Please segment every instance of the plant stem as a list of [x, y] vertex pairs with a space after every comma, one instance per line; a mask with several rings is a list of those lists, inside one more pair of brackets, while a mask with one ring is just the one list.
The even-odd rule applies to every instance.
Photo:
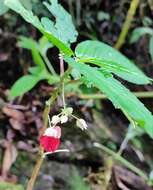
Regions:
[[[107, 99], [107, 96], [103, 94], [82, 94], [77, 96], [80, 98], [83, 99]], [[134, 95], [139, 98], [153, 98], [153, 91], [144, 92], [146, 91], [142, 92], [144, 91], [140, 92], [133, 92]]]
[[[62, 77], [64, 73], [64, 62], [63, 55], [61, 54], [59, 55], [60, 63], [60, 76]], [[64, 80], [62, 80], [62, 98], [63, 104], [64, 110], [66, 106], [65, 99], [64, 86]]]
[[136, 173], [138, 175], [146, 180], [148, 180], [148, 178], [146, 174], [144, 173], [138, 168], [129, 162], [121, 156], [110, 149], [103, 145], [98, 143], [94, 143], [94, 146], [101, 149], [102, 150], [113, 157], [114, 159], [120, 162], [129, 169]]
[[[33, 190], [33, 185], [34, 187], [35, 182], [40, 170], [43, 160], [44, 156], [43, 158], [43, 151], [40, 145], [39, 149], [40, 155], [37, 160], [37, 161], [33, 170], [29, 181], [27, 186], [27, 190]], [[50, 111], [50, 109], [51, 103], [47, 104], [46, 104], [43, 115], [43, 121], [44, 125], [42, 131], [42, 135], [47, 127], [48, 123], [48, 115]], [[52, 100], [52, 104], [53, 102], [56, 98], [55, 99], [56, 95], [56, 91], [54, 91], [54, 93], [52, 97], [51, 96]]]
[[[46, 103], [46, 104], [43, 114], [43, 121], [44, 125], [42, 130], [41, 133], [43, 134], [48, 125], [48, 117], [50, 110], [51, 106], [55, 101], [57, 99], [58, 95], [59, 94], [61, 90], [61, 86], [64, 79], [64, 78], [68, 76], [71, 70], [70, 67], [63, 75], [61, 78], [61, 80], [57, 88], [58, 89], [55, 89], [50, 98]], [[27, 186], [27, 190], [33, 190], [33, 189], [35, 182], [40, 170], [44, 157], [44, 153], [41, 146], [39, 148], [40, 155], [37, 160], [31, 176]]]
[[41, 166], [44, 158], [42, 154], [38, 157], [38, 158], [34, 168], [32, 172], [32, 174], [27, 186], [27, 190], [33, 190], [33, 187], [35, 183], [35, 181], [37, 177]]
[[129, 121], [134, 128], [136, 128], [137, 124], [127, 112], [123, 109], [121, 109], [121, 110]]
[[57, 75], [54, 69], [47, 56], [43, 53], [41, 53], [42, 56], [49, 70], [53, 75]]
[[139, 0], [132, 0], [130, 4], [130, 8], [129, 9], [124, 23], [120, 34], [118, 39], [114, 47], [119, 50], [121, 48], [125, 41], [125, 39], [129, 30], [131, 23], [136, 12], [137, 6], [138, 8]]

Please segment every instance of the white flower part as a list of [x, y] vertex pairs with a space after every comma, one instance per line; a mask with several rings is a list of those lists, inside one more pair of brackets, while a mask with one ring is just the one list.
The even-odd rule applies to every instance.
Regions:
[[73, 112], [73, 108], [72, 107], [68, 107], [67, 110], [68, 115], [71, 115]]
[[61, 123], [66, 123], [68, 120], [68, 116], [64, 115], [63, 114], [60, 118]]
[[68, 116], [70, 116], [72, 114], [73, 110], [73, 108], [71, 107], [67, 107], [62, 109], [62, 114]]
[[86, 130], [88, 127], [86, 121], [83, 119], [77, 119], [76, 123], [77, 127], [78, 127], [83, 130]]
[[55, 114], [52, 118], [51, 122], [53, 125], [59, 123], [60, 121], [60, 117], [56, 115]]
[[58, 126], [54, 126], [56, 127], [50, 127], [45, 130], [44, 135], [47, 136], [58, 138], [60, 138], [61, 134], [61, 128]]

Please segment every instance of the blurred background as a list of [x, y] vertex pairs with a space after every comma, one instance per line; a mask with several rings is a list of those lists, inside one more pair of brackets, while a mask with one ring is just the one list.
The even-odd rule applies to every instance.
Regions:
[[[104, 97], [97, 98], [85, 96], [98, 92], [93, 89], [83, 86], [79, 89], [77, 85], [66, 86], [66, 100], [68, 105], [73, 107], [75, 114], [87, 121], [88, 126], [88, 130], [83, 132], [75, 126], [75, 122], [71, 120], [62, 127], [62, 139], [61, 148], [69, 148], [72, 152], [54, 154], [46, 157], [36, 182], [34, 190], [90, 190], [121, 189], [126, 190], [130, 189], [135, 190], [150, 190], [153, 183], [153, 141], [145, 134], [141, 131], [133, 130], [128, 121], [121, 111], [115, 109], [111, 102]], [[49, 85], [44, 81], [39, 82], [34, 89], [13, 101], [9, 101], [8, 97], [9, 91], [14, 82], [20, 77], [28, 73], [28, 69], [34, 62], [29, 51], [18, 46], [18, 42], [20, 35], [30, 37], [37, 41], [42, 36], [34, 27], [27, 23], [18, 15], [4, 6], [4, 1], [0, 0], [0, 189], [19, 190], [25, 189], [35, 163], [37, 156], [39, 141], [39, 131], [43, 125], [42, 120], [42, 115], [45, 103], [53, 90], [53, 86]], [[89, 39], [102, 41], [112, 46], [116, 44], [128, 11], [131, 1], [127, 0], [59, 0], [63, 7], [71, 14], [74, 23], [79, 33], [78, 42]], [[130, 59], [135, 62], [137, 66], [143, 70], [145, 74], [153, 78], [153, 0], [140, 0], [128, 32], [124, 44], [119, 50]], [[133, 92], [150, 92], [148, 99], [143, 94], [140, 99], [152, 113], [153, 111], [153, 89], [152, 85], [140, 86], [121, 81], [126, 86]], [[21, 0], [26, 8], [32, 10], [38, 16], [50, 16], [50, 13], [44, 7], [41, 0]], [[56, 47], [52, 48], [47, 51], [47, 56], [53, 65], [55, 71], [59, 72], [59, 67]], [[147, 175], [147, 183], [143, 178], [136, 174], [132, 168], [130, 169], [129, 162], [138, 168], [140, 173], [143, 172]], [[51, 110], [50, 115], [58, 113], [61, 106], [61, 98], [59, 97], [56, 103]], [[85, 95], [80, 97], [76, 94], [81, 90]], [[74, 49], [77, 43], [73, 43], [72, 48]], [[115, 154], [120, 150], [119, 157]], [[139, 28], [140, 29], [137, 33], [133, 33]], [[97, 142], [97, 146], [93, 145]]]

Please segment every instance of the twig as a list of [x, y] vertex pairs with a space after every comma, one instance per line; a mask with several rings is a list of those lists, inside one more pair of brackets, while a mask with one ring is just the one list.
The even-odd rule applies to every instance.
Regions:
[[33, 188], [34, 184], [39, 172], [41, 166], [44, 158], [42, 153], [38, 158], [34, 168], [32, 172], [32, 174], [27, 186], [27, 190], [33, 190]]
[[121, 32], [117, 41], [114, 47], [119, 50], [121, 48], [125, 41], [125, 39], [129, 30], [130, 26], [134, 16], [139, 3], [139, 0], [132, 0], [130, 4], [130, 7], [127, 14], [126, 19], [123, 25]]

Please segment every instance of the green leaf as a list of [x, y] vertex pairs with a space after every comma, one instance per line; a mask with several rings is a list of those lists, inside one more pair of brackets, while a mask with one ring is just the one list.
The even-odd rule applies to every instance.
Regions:
[[109, 13], [107, 13], [103, 11], [99, 11], [97, 15], [97, 17], [98, 21], [109, 20], [110, 20], [110, 16]]
[[153, 60], [153, 35], [150, 39], [149, 44], [149, 52], [151, 56], [152, 62]]
[[32, 24], [34, 26], [40, 30], [43, 30], [43, 28], [40, 21], [39, 21], [38, 17], [34, 15], [32, 11], [25, 9], [24, 7], [19, 0], [5, 0], [4, 2], [6, 6], [13, 10], [22, 16], [27, 22]]
[[48, 54], [47, 53], [47, 50], [53, 47], [53, 44], [49, 42], [47, 38], [44, 36], [42, 36], [39, 40], [39, 51], [44, 55]]
[[21, 36], [20, 38], [20, 42], [19, 40], [18, 44], [20, 47], [28, 49], [32, 51], [32, 56], [35, 63], [37, 65], [44, 69], [46, 68], [45, 65], [45, 64], [39, 52], [39, 47], [36, 41], [33, 40], [33, 39]]
[[[77, 31], [76, 31], [72, 21], [71, 15], [59, 4], [57, 0], [50, 0], [51, 5], [50, 3], [44, 2], [44, 4], [55, 18], [56, 20], [55, 24], [54, 25], [52, 21], [46, 20], [46, 22], [44, 24], [46, 23], [48, 30], [55, 35], [58, 39], [67, 44], [75, 42], [78, 34]], [[48, 27], [49, 24], [52, 27]], [[51, 23], [51, 24], [48, 23], [52, 22]]]
[[131, 35], [130, 42], [130, 43], [134, 43], [138, 41], [140, 38], [141, 37], [146, 34], [153, 35], [153, 29], [152, 29], [148, 27], [139, 27], [135, 29], [134, 29]]
[[39, 73], [40, 74], [36, 76], [40, 79], [38, 80], [44, 80], [44, 79], [48, 81], [49, 84], [53, 84], [59, 82], [60, 81], [60, 77], [57, 75], [51, 75], [50, 72], [49, 74], [47, 70], [43, 70]]
[[33, 75], [39, 75], [42, 70], [41, 67], [37, 66], [33, 66], [35, 67], [29, 67], [28, 71]]
[[82, 62], [92, 63], [97, 65], [101, 67], [104, 71], [111, 72], [112, 72], [123, 79], [133, 83], [140, 84], [145, 84], [150, 83], [150, 78], [144, 75], [142, 71], [127, 58], [119, 52], [110, 46], [102, 42], [96, 41], [92, 41], [88, 40], [81, 43], [76, 47], [75, 52], [76, 55], [78, 59]]
[[4, 5], [4, 0], [0, 0], [0, 16], [4, 14], [9, 10], [7, 6]]
[[54, 27], [54, 22], [52, 21], [47, 17], [42, 17], [41, 20], [41, 22], [46, 31], [48, 31], [52, 33], [52, 34], [58, 38], [57, 32], [55, 26]]
[[76, 69], [90, 82], [102, 92], [111, 100], [115, 107], [125, 111], [136, 123], [140, 126], [153, 138], [153, 117], [151, 113], [133, 94], [118, 81], [112, 77], [105, 77], [102, 72], [98, 71], [98, 69], [94, 67], [91, 67], [85, 64], [76, 62], [73, 58], [65, 57], [65, 61], [71, 66]]
[[32, 10], [32, 0], [20, 0], [20, 1], [26, 9], [31, 10]]
[[38, 82], [40, 79], [38, 77], [30, 75], [25, 75], [27, 76], [24, 76], [20, 78], [15, 82], [10, 91], [10, 95], [13, 99], [14, 98], [18, 96], [20, 96], [32, 89]]
[[23, 48], [31, 50], [33, 49], [37, 49], [37, 42], [31, 38], [23, 36], [20, 36], [19, 38], [18, 45]]
[[6, 0], [4, 1], [6, 6], [13, 10], [22, 16], [24, 20], [25, 20], [29, 23], [30, 23], [34, 26], [43, 34], [48, 38], [48, 40], [52, 42], [55, 46], [59, 48], [61, 52], [66, 53], [64, 54], [71, 56], [69, 55], [73, 55], [73, 51], [64, 43], [58, 39], [50, 32], [45, 30], [45, 28], [44, 28], [39, 20], [39, 18], [33, 14], [33, 12], [24, 8], [24, 7], [20, 2], [19, 0]]
[[38, 67], [31, 67], [29, 68], [29, 72], [32, 74], [26, 75], [18, 79], [14, 84], [11, 89], [10, 94], [11, 97], [14, 98], [18, 96], [20, 96], [29, 91], [40, 81], [43, 80], [47, 80], [49, 84], [53, 84], [58, 82], [60, 81], [60, 77], [56, 75], [56, 76], [51, 75], [47, 70], [43, 69], [43, 71], [40, 67], [36, 66]]

